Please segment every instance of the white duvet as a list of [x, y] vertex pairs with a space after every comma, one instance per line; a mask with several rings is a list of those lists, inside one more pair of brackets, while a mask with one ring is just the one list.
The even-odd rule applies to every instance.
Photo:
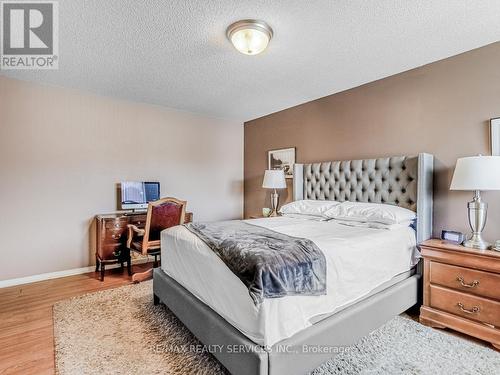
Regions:
[[346, 226], [332, 221], [316, 221], [283, 217], [249, 220], [247, 222], [274, 230], [291, 236], [307, 238], [313, 241], [324, 253], [327, 263], [327, 294], [323, 296], [289, 296], [281, 298], [267, 299], [259, 306], [255, 306], [245, 286], [227, 267], [207, 245], [183, 226], [174, 227], [162, 232], [161, 241], [161, 249], [162, 269], [173, 278], [254, 342], [261, 345], [270, 346], [310, 326], [312, 318], [337, 311], [346, 305], [370, 293], [373, 289], [401, 273], [410, 270], [415, 261], [415, 232], [408, 227], [389, 230]]

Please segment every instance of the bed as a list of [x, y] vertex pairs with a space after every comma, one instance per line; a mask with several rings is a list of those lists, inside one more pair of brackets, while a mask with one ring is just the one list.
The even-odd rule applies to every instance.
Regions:
[[[263, 226], [282, 233], [310, 238], [326, 253], [329, 281], [325, 296], [288, 296], [283, 298], [267, 299], [257, 308], [252, 302], [245, 287], [205, 244], [185, 228], [179, 227], [162, 234], [162, 268], [155, 268], [153, 286], [155, 302], [163, 301], [203, 344], [219, 348], [213, 353], [230, 372], [236, 374], [304, 374], [337, 354], [341, 348], [352, 344], [396, 315], [418, 303], [420, 292], [420, 272], [411, 267], [416, 257], [410, 253], [415, 244], [430, 237], [432, 221], [432, 183], [433, 157], [427, 153], [413, 157], [406, 156], [325, 163], [296, 164], [294, 168], [294, 200], [351, 201], [395, 204], [415, 211], [417, 215], [416, 234], [409, 228], [401, 228], [395, 231], [384, 231], [343, 226], [334, 222], [316, 222], [287, 217], [253, 220], [252, 224]], [[335, 249], [332, 255], [323, 249]]]

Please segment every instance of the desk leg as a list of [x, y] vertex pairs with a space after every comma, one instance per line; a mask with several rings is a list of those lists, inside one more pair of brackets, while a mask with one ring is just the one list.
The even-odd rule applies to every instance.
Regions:
[[131, 276], [132, 276], [132, 266], [131, 262], [132, 262], [130, 251], [129, 250], [127, 257], [127, 267], [128, 275]]
[[99, 267], [100, 263], [98, 258], [96, 254], [96, 260], [95, 258], [96, 262], [96, 267], [95, 272], [99, 272]]
[[104, 281], [105, 269], [105, 263], [101, 262], [100, 269], [101, 267], [101, 279], [99, 280]]

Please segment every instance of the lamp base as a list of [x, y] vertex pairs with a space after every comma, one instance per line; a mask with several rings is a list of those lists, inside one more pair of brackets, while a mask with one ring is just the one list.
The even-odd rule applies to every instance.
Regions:
[[469, 224], [472, 230], [472, 234], [463, 244], [464, 246], [480, 250], [486, 250], [491, 245], [482, 239], [481, 234], [485, 226], [487, 217], [487, 204], [482, 201], [480, 191], [476, 190], [472, 201], [468, 202], [468, 214]]
[[483, 240], [480, 233], [473, 233], [470, 239], [465, 240], [463, 244], [463, 246], [480, 250], [486, 250], [490, 247], [489, 243]]
[[272, 217], [277, 216], [277, 212], [279, 203], [279, 195], [276, 190], [275, 188], [272, 194], [271, 192], [271, 208], [272, 212], [270, 216]]

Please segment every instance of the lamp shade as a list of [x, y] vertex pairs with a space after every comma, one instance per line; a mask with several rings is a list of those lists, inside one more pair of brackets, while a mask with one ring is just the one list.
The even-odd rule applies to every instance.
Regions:
[[491, 190], [500, 190], [500, 156], [476, 156], [472, 157], [458, 158], [450, 187], [450, 190], [478, 190], [482, 191]]
[[280, 169], [275, 169], [277, 170], [266, 170], [264, 176], [262, 188], [278, 189], [282, 189], [286, 188], [286, 184], [284, 171]]

